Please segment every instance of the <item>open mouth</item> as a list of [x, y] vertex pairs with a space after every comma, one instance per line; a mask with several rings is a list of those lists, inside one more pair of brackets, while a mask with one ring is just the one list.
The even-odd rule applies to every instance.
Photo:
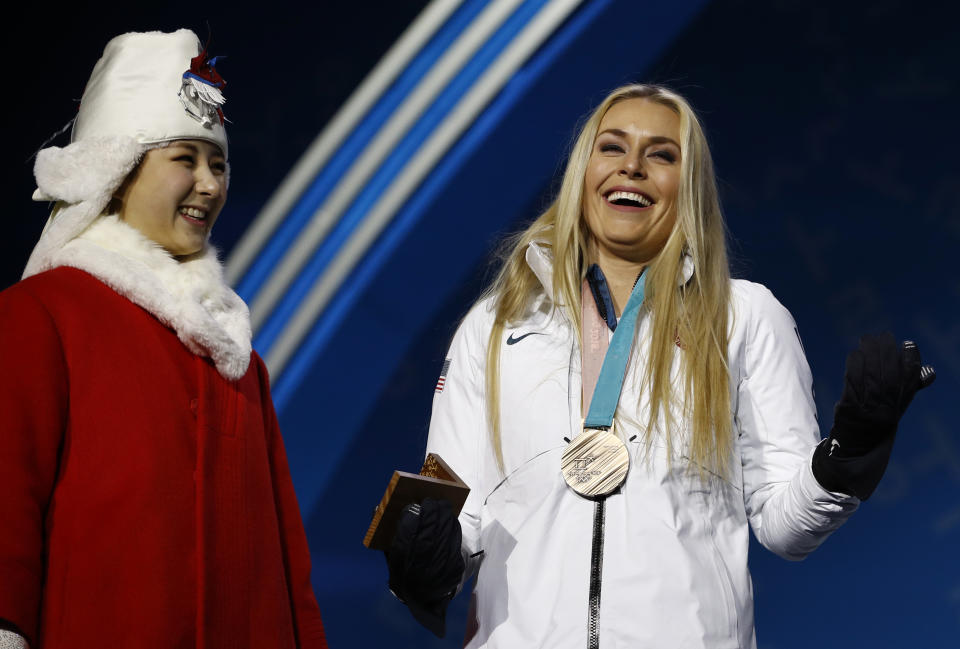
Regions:
[[653, 205], [655, 201], [643, 193], [631, 191], [619, 190], [615, 190], [608, 193], [605, 197], [606, 201], [612, 205], [623, 207], [642, 209]]
[[180, 207], [178, 213], [186, 220], [197, 225], [205, 225], [208, 216], [206, 211], [195, 207]]

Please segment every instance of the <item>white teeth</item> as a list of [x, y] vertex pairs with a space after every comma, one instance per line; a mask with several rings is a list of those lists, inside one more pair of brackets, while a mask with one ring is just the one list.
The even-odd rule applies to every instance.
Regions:
[[652, 202], [641, 194], [624, 191], [614, 191], [607, 196], [607, 200], [612, 203], [618, 200], [622, 200], [624, 199], [633, 201], [639, 203], [641, 206], [646, 207], [650, 206]]
[[193, 218], [202, 220], [206, 218], [206, 212], [197, 208], [189, 207], [180, 207], [180, 213], [186, 216]]

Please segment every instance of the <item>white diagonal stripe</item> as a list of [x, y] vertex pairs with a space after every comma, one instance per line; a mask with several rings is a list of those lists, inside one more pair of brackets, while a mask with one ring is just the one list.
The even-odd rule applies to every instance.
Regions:
[[225, 272], [229, 284], [236, 284], [252, 263], [273, 232], [326, 162], [365, 114], [458, 6], [462, 4], [463, 0], [433, 0], [418, 16], [384, 55], [369, 75], [365, 78], [306, 151], [269, 199], [233, 250], [226, 264]]
[[330, 229], [378, 169], [381, 164], [424, 111], [455, 75], [523, 0], [494, 0], [476, 18], [462, 35], [434, 66], [417, 87], [398, 108], [319, 208], [252, 302], [250, 310], [254, 332], [260, 328]]
[[340, 285], [401, 206], [442, 156], [516, 71], [578, 5], [583, 0], [553, 0], [546, 5], [500, 55], [427, 140], [416, 155], [394, 181], [340, 250], [307, 296], [267, 354], [266, 361], [271, 374], [278, 377], [303, 339]]

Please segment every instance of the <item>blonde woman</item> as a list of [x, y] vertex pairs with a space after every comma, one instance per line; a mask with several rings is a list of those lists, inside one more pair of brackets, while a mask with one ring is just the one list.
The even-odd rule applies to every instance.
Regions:
[[840, 526], [871, 493], [885, 466], [898, 419], [921, 383], [920, 356], [914, 344], [897, 345], [891, 336], [865, 338], [848, 363], [847, 382], [829, 443], [820, 445], [810, 374], [793, 319], [764, 286], [730, 278], [711, 157], [698, 119], [684, 98], [662, 87], [635, 85], [616, 89], [594, 110], [575, 142], [556, 201], [510, 244], [500, 275], [458, 328], [445, 364], [445, 382], [434, 402], [427, 450], [443, 457], [472, 490], [456, 525], [447, 503], [427, 501], [405, 513], [389, 558], [392, 589], [427, 626], [442, 634], [446, 602], [459, 585], [476, 573], [465, 646], [472, 648], [571, 647], [755, 647], [751, 582], [747, 566], [748, 528], [770, 550], [789, 560], [803, 559]]

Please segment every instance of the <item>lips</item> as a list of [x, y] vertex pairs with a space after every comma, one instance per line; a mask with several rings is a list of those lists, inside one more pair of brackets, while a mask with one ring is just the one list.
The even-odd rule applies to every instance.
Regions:
[[656, 201], [646, 194], [634, 188], [624, 187], [615, 187], [604, 193], [604, 199], [607, 204], [613, 208], [622, 211], [636, 211], [646, 209], [652, 206]]
[[208, 214], [206, 210], [192, 206], [183, 206], [178, 209], [178, 214], [186, 220], [194, 224], [202, 226], [206, 224]]

